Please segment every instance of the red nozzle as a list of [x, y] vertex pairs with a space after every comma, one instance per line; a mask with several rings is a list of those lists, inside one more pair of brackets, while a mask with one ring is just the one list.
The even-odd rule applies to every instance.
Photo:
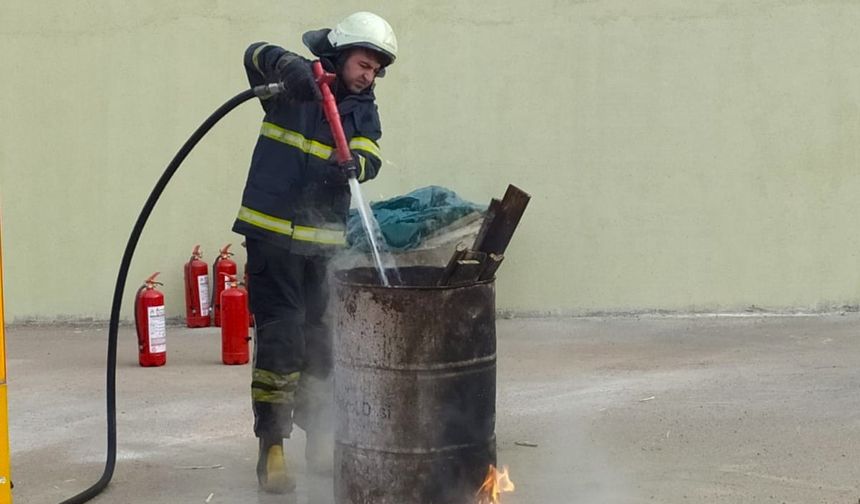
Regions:
[[195, 245], [195, 246], [192, 253], [192, 257], [199, 259], [202, 257], [202, 253], [200, 251], [200, 245]]
[[339, 165], [343, 165], [352, 161], [352, 157], [345, 136], [334, 96], [331, 91], [329, 84], [335, 80], [336, 76], [333, 74], [325, 72], [320, 61], [318, 60], [313, 62], [312, 69], [321, 93], [323, 97], [322, 107], [326, 118], [328, 122], [335, 142], [336, 154], [336, 159]]
[[220, 255], [222, 259], [226, 259], [233, 255], [233, 253], [229, 251], [229, 247], [230, 248], [232, 244], [228, 243], [227, 245], [220, 250]]

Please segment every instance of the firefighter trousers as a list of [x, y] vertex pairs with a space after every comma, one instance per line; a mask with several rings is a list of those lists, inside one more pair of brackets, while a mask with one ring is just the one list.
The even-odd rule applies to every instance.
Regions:
[[267, 439], [289, 438], [294, 422], [303, 429], [313, 428], [328, 429], [332, 397], [331, 380], [332, 356], [331, 335], [326, 313], [329, 295], [327, 276], [328, 257], [299, 255], [261, 240], [248, 238], [246, 242], [248, 258], [247, 268], [250, 309], [256, 321], [252, 385], [252, 398], [255, 436]]

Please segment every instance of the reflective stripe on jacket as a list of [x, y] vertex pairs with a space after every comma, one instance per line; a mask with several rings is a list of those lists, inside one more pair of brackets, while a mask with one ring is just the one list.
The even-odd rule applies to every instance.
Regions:
[[[330, 252], [345, 244], [345, 227], [350, 201], [349, 185], [332, 185], [323, 176], [328, 172], [334, 144], [329, 126], [318, 103], [289, 102], [278, 96], [261, 101], [265, 115], [253, 154], [239, 212], [233, 226], [234, 232], [268, 241], [297, 253], [311, 255]], [[372, 89], [363, 93], [346, 95], [338, 103], [343, 128], [359, 170], [358, 178], [361, 182], [375, 178], [381, 165], [381, 154], [378, 143], [382, 133]], [[277, 81], [275, 66], [278, 59], [287, 52], [279, 47], [263, 43], [250, 45], [245, 54], [245, 67], [251, 86]]]

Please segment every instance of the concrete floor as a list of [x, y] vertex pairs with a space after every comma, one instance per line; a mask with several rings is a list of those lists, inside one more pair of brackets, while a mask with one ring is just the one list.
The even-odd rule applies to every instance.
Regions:
[[[860, 490], [860, 364], [860, 314], [801, 317], [733, 317], [499, 320], [497, 431], [500, 463], [509, 464], [517, 490], [503, 499], [504, 504], [595, 503], [857, 503]], [[118, 371], [119, 458], [116, 473], [107, 492], [92, 502], [209, 503], [331, 503], [330, 480], [303, 477], [296, 495], [278, 498], [257, 494], [254, 470], [256, 444], [251, 434], [248, 390], [249, 366], [229, 367], [219, 364], [220, 336], [216, 329], [192, 330], [170, 328], [168, 366], [155, 369], [138, 368], [132, 331], [122, 330]], [[94, 482], [101, 473], [105, 448], [103, 388], [106, 330], [100, 327], [12, 327], [8, 333], [11, 440], [16, 502], [35, 504], [60, 502]], [[298, 460], [305, 440], [300, 432], [287, 448]]]

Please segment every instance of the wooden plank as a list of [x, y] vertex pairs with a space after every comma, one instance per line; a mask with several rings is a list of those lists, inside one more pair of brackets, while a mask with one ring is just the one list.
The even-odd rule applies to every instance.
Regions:
[[481, 262], [475, 259], [462, 259], [457, 261], [457, 265], [449, 280], [447, 285], [451, 286], [464, 285], [470, 284], [476, 282], [482, 271], [484, 266]]
[[483, 269], [481, 273], [478, 278], [478, 280], [489, 280], [495, 277], [496, 272], [504, 259], [504, 256], [499, 254], [489, 253]]
[[480, 243], [475, 249], [486, 253], [503, 254], [509, 244], [527, 206], [531, 196], [513, 185], [509, 185], [504, 197], [494, 217]]
[[466, 245], [462, 243], [458, 243], [453, 254], [437, 282], [437, 286], [447, 286], [449, 281], [457, 266], [457, 261], [463, 258], [467, 250]]
[[470, 249], [467, 249], [463, 255], [464, 256], [459, 259], [464, 260], [476, 260], [483, 264], [484, 264], [488, 257], [486, 253]]
[[501, 205], [501, 200], [496, 198], [492, 198], [481, 226], [477, 235], [473, 246], [472, 247], [473, 250], [480, 250], [481, 243], [482, 243], [490, 226], [494, 219]]

